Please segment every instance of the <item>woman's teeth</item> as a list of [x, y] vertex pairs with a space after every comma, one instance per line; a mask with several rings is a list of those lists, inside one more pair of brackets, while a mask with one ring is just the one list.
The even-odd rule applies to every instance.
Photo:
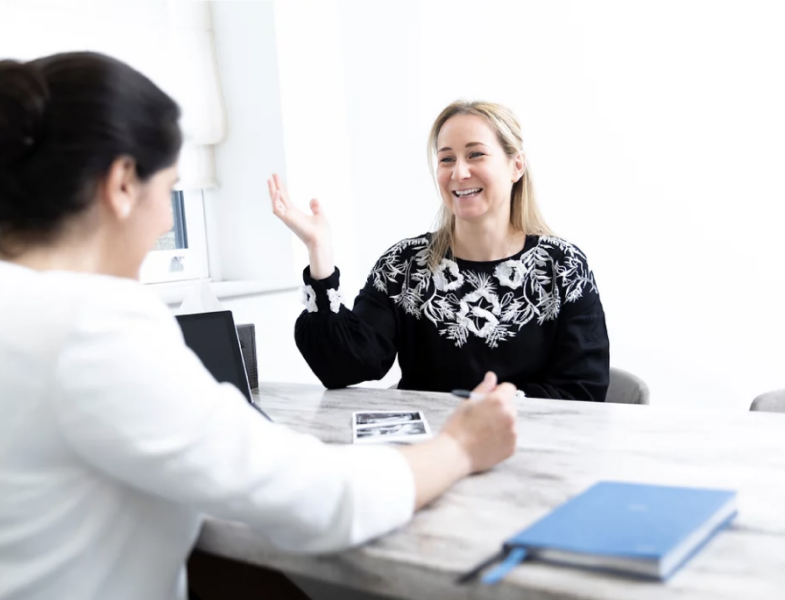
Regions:
[[483, 188], [475, 188], [467, 190], [456, 191], [458, 190], [453, 191], [453, 194], [458, 197], [461, 198], [473, 196], [481, 192]]

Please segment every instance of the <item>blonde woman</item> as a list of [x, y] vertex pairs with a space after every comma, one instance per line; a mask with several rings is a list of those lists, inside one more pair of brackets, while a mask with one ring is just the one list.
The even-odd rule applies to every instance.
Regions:
[[443, 202], [437, 231], [398, 241], [377, 261], [351, 310], [341, 304], [337, 293], [340, 273], [333, 263], [329, 226], [317, 200], [311, 201], [311, 216], [294, 207], [277, 175], [269, 183], [273, 212], [308, 246], [310, 265], [304, 272], [306, 308], [295, 324], [295, 339], [303, 356], [326, 387], [337, 388], [383, 377], [398, 357], [402, 373], [399, 389], [442, 391], [473, 387], [489, 369], [531, 397], [604, 401], [609, 379], [609, 346], [604, 314], [595, 280], [581, 249], [554, 235], [546, 225], [537, 206], [523, 150], [520, 126], [511, 111], [497, 104], [481, 102], [454, 102], [443, 110], [432, 127], [429, 143], [432, 170]]

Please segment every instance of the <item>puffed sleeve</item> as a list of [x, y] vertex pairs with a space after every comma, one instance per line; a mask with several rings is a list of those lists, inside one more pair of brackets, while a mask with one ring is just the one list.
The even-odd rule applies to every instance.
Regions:
[[560, 250], [553, 263], [554, 284], [553, 288], [554, 300], [559, 306], [556, 335], [549, 363], [541, 379], [521, 386], [526, 395], [531, 397], [604, 402], [609, 383], [609, 341], [604, 313], [594, 275], [590, 269], [584, 253], [575, 246], [561, 240], [554, 240], [553, 246]]
[[304, 283], [304, 300], [306, 307], [295, 324], [295, 340], [298, 348], [316, 376], [329, 389], [340, 388], [366, 381], [381, 379], [393, 365], [396, 355], [396, 318], [394, 308], [388, 296], [374, 287], [370, 278], [356, 299], [352, 310], [342, 304], [338, 292], [340, 273], [337, 268], [327, 279], [317, 280], [310, 277], [310, 270], [306, 268], [303, 275]]

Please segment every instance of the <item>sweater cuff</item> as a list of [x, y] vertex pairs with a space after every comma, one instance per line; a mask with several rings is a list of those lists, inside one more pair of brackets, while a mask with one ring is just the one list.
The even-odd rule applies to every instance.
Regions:
[[310, 273], [310, 268], [308, 265], [303, 271], [303, 281], [304, 283], [302, 301], [309, 313], [318, 312], [330, 312], [339, 313], [341, 305], [341, 298], [339, 290], [340, 274], [338, 267], [336, 267], [333, 273], [325, 279], [318, 280], [313, 278]]

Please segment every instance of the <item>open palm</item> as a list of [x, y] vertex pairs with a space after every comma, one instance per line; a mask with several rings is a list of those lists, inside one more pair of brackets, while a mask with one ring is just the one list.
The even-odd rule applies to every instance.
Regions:
[[307, 214], [291, 203], [287, 191], [280, 178], [277, 174], [273, 174], [273, 178], [268, 180], [268, 185], [273, 212], [309, 248], [319, 247], [329, 243], [330, 237], [330, 230], [328, 222], [317, 199], [312, 199], [310, 203], [311, 215]]

